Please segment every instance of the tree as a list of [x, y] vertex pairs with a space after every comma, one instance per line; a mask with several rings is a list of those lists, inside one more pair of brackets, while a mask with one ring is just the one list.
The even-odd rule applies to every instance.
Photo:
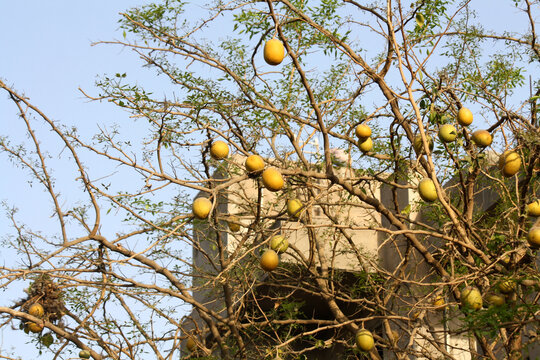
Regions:
[[[10, 291], [22, 282], [26, 290], [18, 303], [1, 304], [2, 325], [32, 330], [32, 324], [44, 325], [44, 331], [30, 337], [61, 358], [82, 349], [95, 359], [156, 357], [215, 358], [314, 358], [331, 352], [343, 359], [393, 357], [453, 358], [467, 354], [475, 358], [521, 358], [538, 339], [539, 279], [537, 249], [526, 240], [536, 220], [525, 210], [539, 195], [540, 144], [538, 114], [540, 49], [534, 15], [540, 6], [536, 0], [498, 2], [519, 10], [512, 21], [528, 24], [526, 34], [486, 31], [476, 22], [475, 7], [491, 5], [470, 1], [375, 2], [284, 0], [214, 2], [200, 19], [192, 19], [196, 5], [169, 0], [128, 10], [119, 20], [125, 39], [108, 43], [130, 48], [150, 67], [175, 86], [174, 93], [159, 97], [120, 74], [99, 79], [99, 95], [84, 92], [89, 99], [111, 101], [147, 127], [139, 142], [125, 138], [116, 128], [102, 129], [91, 141], [52, 120], [15, 88], [1, 83], [26, 129], [27, 143], [17, 147], [3, 137], [1, 151], [43, 188], [52, 201], [56, 230], [54, 236], [21, 222], [12, 204], [6, 208], [13, 225], [2, 246], [18, 255], [1, 267], [1, 289]], [[54, 140], [40, 141], [35, 128], [51, 129], [66, 161], [70, 163], [85, 199], [73, 204], [62, 202], [47, 149]], [[290, 246], [277, 269], [266, 273], [258, 267], [260, 251], [268, 248], [272, 234], [291, 234], [290, 222], [305, 232], [309, 247]], [[285, 188], [268, 194], [260, 177], [243, 169], [243, 158], [256, 153], [285, 177]], [[378, 250], [392, 253], [391, 263], [363, 249], [353, 237], [356, 231], [374, 232], [381, 240]], [[274, 68], [263, 61], [263, 46], [271, 38], [283, 43], [286, 58]], [[196, 192], [213, 201], [209, 216], [193, 217], [191, 206]], [[368, 352], [357, 349], [354, 335], [364, 327], [372, 332], [376, 347]], [[223, 159], [212, 159], [211, 144], [223, 140], [232, 153]], [[373, 147], [359, 147], [368, 137], [359, 139], [354, 132], [359, 124], [369, 125]], [[219, 294], [223, 310], [200, 300], [201, 290]], [[516, 166], [516, 172], [497, 168], [498, 155], [509, 149], [515, 153], [501, 156]], [[473, 124], [464, 127], [456, 121], [460, 110], [471, 109]], [[403, 201], [403, 194], [416, 194], [420, 179], [430, 179], [426, 193]], [[479, 289], [487, 308], [477, 309], [473, 303], [471, 286]], [[455, 141], [438, 140], [438, 129], [448, 123]], [[486, 147], [474, 129], [486, 129], [495, 141]], [[297, 198], [301, 205], [297, 213], [287, 214], [287, 200]], [[351, 259], [346, 271], [335, 266], [336, 258], [346, 255]], [[223, 212], [222, 199], [235, 202], [236, 213]], [[358, 208], [369, 220], [345, 216]], [[33, 303], [41, 303], [44, 314], [29, 309]], [[227, 223], [242, 225], [240, 233]]]

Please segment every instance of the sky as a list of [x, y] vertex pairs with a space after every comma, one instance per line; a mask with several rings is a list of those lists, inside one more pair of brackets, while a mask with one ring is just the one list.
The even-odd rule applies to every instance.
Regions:
[[[154, 87], [162, 86], [164, 81], [156, 79], [154, 72], [142, 67], [140, 59], [128, 50], [112, 45], [91, 45], [97, 41], [121, 38], [122, 34], [118, 27], [119, 13], [128, 8], [150, 2], [140, 0], [50, 1], [34, 0], [16, 1], [0, 0], [0, 78], [30, 98], [32, 102], [52, 118], [65, 124], [77, 126], [83, 132], [88, 134], [95, 133], [98, 126], [106, 126], [117, 121], [130, 121], [126, 113], [107, 103], [89, 102], [77, 89], [81, 88], [93, 95], [97, 93], [94, 83], [99, 75], [121, 73], [136, 74], [136, 80]], [[14, 167], [2, 157], [0, 161], [4, 175], [0, 177], [0, 201], [9, 200], [19, 205], [21, 217], [31, 219], [47, 218], [51, 215], [48, 201], [42, 191], [34, 191], [25, 180], [26, 173]], [[506, 22], [508, 11], [517, 12], [511, 7], [496, 6], [503, 0], [489, 0], [491, 5], [478, 14], [488, 28], [517, 30], [527, 24]], [[16, 128], [13, 107], [7, 100], [3, 92], [0, 96], [0, 118], [2, 122], [0, 136], [15, 133]], [[12, 346], [20, 347], [29, 339], [24, 336], [14, 336], [15, 333], [0, 330], [0, 352]], [[36, 358], [36, 347], [28, 346], [24, 358]], [[2, 294], [2, 304], [6, 297], [16, 301], [17, 294]], [[10, 224], [0, 215], [0, 227], [5, 228]], [[45, 200], [46, 207], [40, 207], [40, 200]], [[10, 255], [4, 252], [0, 256], [0, 260]], [[76, 175], [69, 174], [71, 182]]]

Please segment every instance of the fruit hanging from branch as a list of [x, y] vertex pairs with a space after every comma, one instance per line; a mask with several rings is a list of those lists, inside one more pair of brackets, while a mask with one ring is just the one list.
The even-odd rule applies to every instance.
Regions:
[[216, 160], [221, 160], [227, 157], [229, 153], [229, 148], [227, 144], [223, 141], [218, 140], [220, 141], [216, 141], [211, 145], [210, 152], [211, 157]]
[[278, 191], [282, 189], [284, 185], [284, 181], [282, 176], [280, 172], [275, 168], [269, 168], [264, 170], [262, 174], [262, 178], [263, 184], [267, 189], [273, 192]]
[[212, 203], [208, 198], [202, 197], [198, 197], [200, 198], [195, 199], [192, 205], [192, 212], [195, 217], [199, 219], [206, 219], [208, 216], [212, 208]]
[[269, 40], [265, 43], [263, 53], [265, 61], [270, 65], [276, 66], [280, 64], [283, 60], [285, 56], [285, 49], [282, 42], [279, 40], [274, 38]]
[[469, 126], [473, 121], [473, 115], [471, 111], [468, 108], [462, 107], [458, 112], [457, 120], [460, 125], [465, 126]]

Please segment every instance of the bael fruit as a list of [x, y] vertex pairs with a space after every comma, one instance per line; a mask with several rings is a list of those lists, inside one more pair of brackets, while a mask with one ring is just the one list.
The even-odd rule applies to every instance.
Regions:
[[361, 350], [367, 352], [371, 351], [374, 347], [374, 341], [372, 333], [368, 330], [364, 329], [358, 331], [355, 338], [357, 347]]
[[487, 306], [487, 307], [496, 306], [502, 306], [505, 302], [505, 297], [497, 294], [493, 294], [493, 293], [485, 296], [485, 302]]
[[459, 124], [463, 126], [467, 126], [471, 124], [473, 121], [473, 115], [471, 111], [468, 108], [462, 107], [458, 112], [457, 120]]
[[228, 227], [231, 232], [237, 232], [239, 231], [241, 226], [238, 217], [234, 215], [231, 215], [227, 221]]
[[40, 341], [44, 346], [48, 347], [54, 343], [54, 339], [52, 334], [50, 332], [42, 336], [41, 337]]
[[373, 148], [373, 143], [371, 137], [366, 138], [365, 140], [361, 139], [358, 141], [358, 145], [361, 151], [364, 153], [370, 152]]
[[280, 64], [283, 60], [285, 56], [285, 49], [282, 42], [279, 40], [274, 38], [269, 40], [265, 43], [263, 52], [265, 61], [270, 65], [276, 65]]
[[81, 350], [79, 353], [79, 357], [85, 359], [89, 359], [91, 355], [90, 351], [86, 350]]
[[486, 130], [478, 130], [472, 133], [472, 141], [479, 147], [486, 147], [492, 144], [493, 138], [491, 134]]
[[195, 340], [191, 337], [188, 337], [187, 342], [186, 340], [186, 345], [187, 349], [191, 352], [195, 351], [197, 347]]
[[362, 139], [364, 140], [370, 137], [372, 133], [372, 132], [369, 126], [365, 124], [361, 124], [356, 127], [355, 132], [356, 136], [360, 139]]
[[456, 138], [458, 134], [456, 129], [453, 125], [447, 124], [443, 124], [439, 129], [438, 136], [440, 140], [446, 143], [453, 142]]
[[508, 294], [512, 293], [515, 289], [516, 288], [516, 284], [513, 280], [509, 279], [505, 280], [504, 280], [498, 284], [498, 288], [500, 292], [504, 294]]
[[[413, 147], [416, 153], [419, 154], [424, 152], [423, 144], [421, 135], [416, 135], [413, 141]], [[434, 147], [434, 143], [432, 138], [428, 135], [426, 135], [426, 139], [428, 143], [429, 149], [431, 151], [432, 151]]]
[[38, 303], [34, 303], [29, 307], [28, 312], [30, 315], [41, 318], [42, 317], [44, 316], [44, 309], [42, 305]]
[[277, 267], [279, 263], [279, 258], [276, 252], [275, 251], [271, 249], [267, 249], [262, 255], [260, 258], [260, 265], [262, 269], [268, 272], [270, 272], [277, 268]]
[[470, 308], [476, 310], [482, 309], [482, 297], [480, 292], [477, 288], [471, 287], [467, 287], [462, 290], [460, 299], [462, 306]]
[[534, 248], [540, 248], [540, 228], [538, 227], [534, 228], [532, 228], [529, 232], [527, 236], [527, 240], [530, 246]]
[[264, 161], [259, 155], [251, 155], [246, 159], [245, 163], [246, 171], [247, 171], [249, 176], [254, 177], [260, 175], [262, 171], [263, 171], [265, 166]]
[[43, 331], [45, 325], [32, 322], [28, 322], [26, 325], [27, 328], [30, 332], [35, 333], [39, 333]]
[[281, 235], [276, 235], [272, 237], [270, 241], [270, 245], [271, 249], [278, 253], [284, 253], [288, 248], [289, 244], [288, 240]]
[[440, 310], [444, 309], [445, 301], [444, 297], [440, 295], [434, 299], [433, 304], [436, 307]]
[[213, 159], [219, 160], [223, 159], [227, 157], [229, 153], [229, 148], [227, 144], [225, 142], [221, 141], [215, 141], [211, 146], [210, 150], [210, 154]]
[[262, 178], [263, 184], [267, 189], [274, 192], [278, 191], [282, 189], [284, 185], [284, 181], [282, 175], [277, 169], [273, 168], [269, 168], [264, 170], [262, 174]]
[[208, 216], [212, 208], [212, 203], [208, 198], [202, 197], [198, 197], [200, 198], [195, 199], [192, 205], [192, 211], [193, 215], [199, 219], [206, 219]]
[[303, 206], [300, 200], [298, 199], [291, 199], [287, 201], [287, 212], [290, 217], [297, 218], [300, 216], [301, 210]]
[[432, 180], [428, 178], [424, 178], [418, 185], [418, 191], [420, 196], [423, 200], [428, 202], [432, 202], [438, 199], [438, 198], [435, 186]]
[[500, 156], [498, 165], [504, 177], [510, 177], [516, 174], [520, 170], [521, 166], [521, 159], [518, 153], [514, 151], [507, 150]]
[[537, 200], [531, 203], [526, 206], [526, 211], [529, 216], [538, 217], [540, 216], [540, 200]]

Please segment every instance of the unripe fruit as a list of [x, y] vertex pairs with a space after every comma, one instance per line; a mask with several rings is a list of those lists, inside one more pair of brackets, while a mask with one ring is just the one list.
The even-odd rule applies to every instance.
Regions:
[[31, 315], [36, 317], [40, 317], [44, 316], [44, 309], [42, 305], [38, 303], [35, 303], [29, 307], [28, 312]]
[[199, 219], [206, 219], [208, 216], [212, 208], [212, 203], [208, 198], [202, 197], [198, 197], [200, 198], [195, 199], [192, 205], [192, 211], [193, 215]]
[[418, 191], [420, 196], [423, 200], [428, 202], [432, 202], [438, 199], [437, 193], [436, 190], [434, 183], [431, 179], [427, 178], [424, 178], [418, 185]]
[[526, 206], [526, 211], [529, 216], [538, 217], [540, 216], [540, 200], [537, 200], [531, 203]]
[[486, 147], [490, 145], [491, 145], [493, 138], [491, 134], [486, 130], [478, 130], [474, 132], [473, 131], [472, 138], [473, 142], [479, 147]]
[[303, 205], [299, 199], [291, 199], [287, 201], [287, 212], [290, 217], [297, 218], [300, 216], [301, 210]]
[[481, 294], [479, 290], [473, 287], [468, 287], [464, 289], [463, 289], [461, 293], [461, 298], [460, 298], [462, 306], [468, 307], [475, 310], [478, 310], [482, 308], [482, 298]]
[[516, 286], [515, 282], [512, 280], [508, 279], [503, 281], [498, 284], [498, 287], [501, 293], [505, 294], [509, 294], [513, 292], [515, 290]]
[[239, 218], [237, 216], [231, 215], [227, 221], [228, 226], [230, 231], [233, 232], [237, 232], [239, 231], [241, 226], [239, 222]]
[[250, 155], [246, 160], [245, 162], [245, 166], [248, 173], [248, 175], [257, 176], [264, 170], [265, 164], [263, 158], [258, 155]]
[[265, 43], [263, 52], [265, 61], [270, 65], [276, 65], [280, 64], [283, 60], [285, 56], [285, 49], [282, 42], [279, 40], [274, 38], [269, 40]]
[[527, 240], [530, 246], [534, 248], [540, 248], [540, 227], [536, 227], [538, 228], [532, 228], [529, 232], [527, 238]]
[[210, 154], [213, 159], [219, 160], [223, 159], [227, 157], [229, 153], [229, 148], [227, 144], [225, 142], [221, 141], [215, 141], [211, 146], [210, 150]]
[[439, 309], [440, 310], [444, 309], [445, 301], [444, 297], [443, 297], [439, 295], [434, 300], [433, 305]]
[[284, 185], [284, 181], [282, 175], [277, 169], [273, 168], [269, 168], [264, 170], [262, 174], [262, 178], [263, 184], [267, 189], [274, 192], [278, 191], [282, 189]]
[[89, 359], [91, 355], [91, 353], [87, 350], [81, 350], [79, 353], [79, 357], [83, 359]]
[[455, 140], [458, 134], [456, 129], [453, 125], [447, 124], [443, 124], [439, 129], [438, 135], [440, 140], [446, 143], [447, 143], [451, 142]]
[[277, 267], [279, 263], [279, 258], [277, 254], [274, 250], [270, 249], [267, 249], [262, 255], [260, 259], [260, 265], [262, 269], [269, 272], [272, 271], [277, 268]]
[[521, 158], [517, 152], [509, 150], [500, 155], [499, 162], [499, 167], [504, 177], [510, 177], [516, 174], [520, 170], [521, 164]]
[[272, 250], [276, 251], [278, 253], [284, 253], [288, 248], [289, 244], [288, 240], [281, 235], [276, 235], [271, 238], [270, 242], [270, 246]]
[[464, 107], [462, 107], [458, 112], [457, 120], [459, 124], [463, 126], [467, 126], [471, 124], [473, 121], [473, 116], [472, 112], [468, 109]]
[[186, 342], [186, 348], [191, 352], [195, 351], [197, 347], [195, 340], [191, 337], [188, 337], [187, 341]]
[[363, 351], [369, 352], [370, 351], [374, 348], [374, 341], [373, 336], [371, 332], [365, 329], [361, 329], [363, 330], [358, 331], [356, 335], [356, 344], [359, 349]]
[[360, 139], [362, 139], [364, 140], [370, 137], [372, 133], [372, 132], [369, 126], [365, 124], [361, 124], [356, 127], [355, 132], [356, 136]]
[[[421, 135], [416, 135], [413, 141], [413, 147], [415, 151], [417, 154], [424, 153], [425, 153], [423, 146], [422, 138]], [[434, 147], [434, 143], [432, 138], [428, 135], [426, 135], [426, 139], [428, 143], [429, 149], [431, 151], [432, 151]]]
[[505, 299], [504, 296], [499, 295], [495, 294], [488, 294], [485, 298], [486, 305], [489, 306], [501, 306], [505, 303]]
[[366, 140], [361, 139], [358, 141], [358, 145], [361, 151], [364, 153], [370, 152], [373, 148], [373, 143], [371, 138], [369, 136]]

